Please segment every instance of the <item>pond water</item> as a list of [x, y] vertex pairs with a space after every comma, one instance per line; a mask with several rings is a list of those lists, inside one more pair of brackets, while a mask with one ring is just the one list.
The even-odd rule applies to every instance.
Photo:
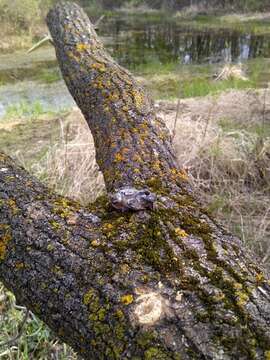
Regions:
[[121, 64], [130, 68], [153, 61], [164, 63], [176, 61], [183, 64], [197, 64], [208, 63], [210, 64], [222, 61], [233, 62], [240, 62], [259, 57], [270, 57], [270, 34], [257, 35], [243, 32], [230, 30], [222, 28], [222, 23], [218, 29], [211, 29], [207, 28], [199, 30], [195, 27], [181, 25], [181, 20], [177, 21], [170, 21], [170, 19], [164, 19], [154, 23], [148, 22], [146, 16], [145, 21], [138, 21], [123, 17], [116, 17], [105, 23], [102, 30], [103, 34], [111, 37], [108, 47]]
[[[158, 17], [153, 17], [142, 14], [139, 18], [135, 16], [127, 16], [118, 14], [104, 20], [100, 30], [100, 35], [107, 48], [117, 60], [121, 64], [134, 71], [146, 65], [174, 63], [191, 67], [197, 64], [207, 64], [208, 67], [219, 62], [246, 62], [255, 58], [270, 58], [270, 35], [255, 35], [250, 32], [231, 31], [222, 27], [218, 29], [200, 29], [186, 25], [181, 25], [181, 20]], [[59, 110], [73, 106], [74, 103], [65, 86], [63, 81], [48, 81], [48, 76], [39, 78], [38, 74], [47, 69], [56, 68], [56, 64], [53, 47], [48, 47], [27, 55], [23, 51], [0, 56], [0, 90], [0, 117], [4, 115], [9, 107], [24, 101], [30, 103], [39, 101], [46, 110]]]

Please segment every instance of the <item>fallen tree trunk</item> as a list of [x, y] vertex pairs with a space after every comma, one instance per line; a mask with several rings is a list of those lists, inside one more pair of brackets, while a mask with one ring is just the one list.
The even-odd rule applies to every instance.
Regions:
[[108, 192], [118, 191], [119, 187], [146, 189], [156, 197], [153, 206], [139, 211], [121, 211], [114, 208], [109, 196], [102, 197], [88, 207], [52, 193], [4, 154], [0, 154], [0, 278], [7, 287], [13, 291], [20, 303], [24, 304], [49, 325], [59, 337], [69, 344], [86, 359], [270, 359], [270, 284], [254, 257], [235, 237], [227, 233], [196, 200], [185, 173], [177, 168], [169, 135], [164, 124], [156, 116], [149, 98], [128, 72], [115, 63], [102, 47], [88, 18], [78, 6], [70, 3], [59, 3], [48, 14], [47, 21], [54, 43], [59, 64], [68, 87], [84, 115], [94, 137], [97, 161], [103, 173]]

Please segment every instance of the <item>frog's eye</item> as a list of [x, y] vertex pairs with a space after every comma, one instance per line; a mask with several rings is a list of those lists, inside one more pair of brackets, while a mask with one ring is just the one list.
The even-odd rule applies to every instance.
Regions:
[[150, 191], [149, 190], [145, 190], [144, 193], [147, 197], [148, 196], [150, 195]]

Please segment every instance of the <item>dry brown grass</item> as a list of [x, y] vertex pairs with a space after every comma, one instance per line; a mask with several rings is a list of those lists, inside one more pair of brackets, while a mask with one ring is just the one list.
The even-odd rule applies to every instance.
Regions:
[[233, 79], [237, 79], [245, 81], [248, 81], [248, 79], [243, 68], [242, 64], [232, 65], [234, 64], [225, 64], [215, 77], [215, 81], [221, 81]]
[[10, 24], [2, 23], [1, 26], [0, 48], [1, 53], [2, 52], [7, 52], [11, 51], [15, 49], [28, 48], [32, 43], [32, 36], [29, 34], [19, 34], [14, 31]]
[[[270, 110], [270, 93], [262, 91], [230, 91], [215, 97], [180, 100], [174, 138], [174, 144], [179, 164], [189, 173], [190, 180], [204, 201], [212, 209], [214, 213], [231, 231], [235, 233], [256, 250], [266, 264], [270, 263], [270, 206], [269, 202], [270, 184], [270, 126], [268, 114]], [[51, 145], [48, 151], [42, 159], [31, 166], [31, 171], [62, 194], [79, 200], [84, 203], [92, 201], [104, 191], [104, 183], [95, 161], [95, 152], [92, 137], [79, 111], [75, 108], [66, 120], [62, 122], [58, 142]], [[172, 131], [175, 125], [176, 103], [168, 102], [158, 102], [157, 107], [158, 111]]]
[[[178, 118], [175, 131], [174, 144], [180, 166], [185, 168], [189, 175], [191, 181], [203, 200], [212, 210], [217, 218], [225, 224], [225, 226], [242, 238], [250, 247], [254, 249], [268, 268], [270, 263], [270, 204], [269, 200], [270, 190], [270, 120], [268, 116], [270, 109], [270, 94], [263, 91], [259, 92], [234, 92], [223, 94], [218, 97], [210, 97], [200, 100], [186, 100], [181, 102], [182, 109]], [[172, 113], [173, 105], [166, 103], [161, 105], [163, 116], [170, 128], [174, 127], [175, 118]]]
[[102, 174], [99, 170], [95, 160], [95, 150], [92, 136], [87, 125], [78, 109], [76, 109], [70, 113], [66, 119], [59, 118], [60, 126], [60, 132], [58, 141], [51, 145], [46, 153], [39, 162], [34, 163], [31, 167], [31, 172], [55, 189], [59, 193], [76, 199], [85, 204], [95, 200], [104, 190], [104, 183]]

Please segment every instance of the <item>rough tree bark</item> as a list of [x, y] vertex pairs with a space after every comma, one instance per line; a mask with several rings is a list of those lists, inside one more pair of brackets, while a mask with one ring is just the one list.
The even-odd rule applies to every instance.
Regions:
[[195, 199], [185, 173], [177, 168], [169, 136], [164, 124], [156, 116], [148, 96], [127, 71], [114, 62], [101, 45], [88, 18], [76, 4], [58, 3], [48, 14], [47, 21], [54, 43], [59, 64], [68, 87], [85, 117], [94, 137], [97, 161], [104, 175], [106, 186], [109, 192], [126, 185], [138, 188], [147, 188], [158, 195], [153, 211], [121, 212], [113, 209], [106, 195], [87, 207], [52, 193], [4, 154], [0, 155], [0, 277], [6, 286], [13, 291], [20, 303], [24, 304], [49, 325], [59, 337], [69, 344], [86, 359], [270, 359], [270, 289], [269, 282], [252, 254], [233, 236], [226, 232]]

